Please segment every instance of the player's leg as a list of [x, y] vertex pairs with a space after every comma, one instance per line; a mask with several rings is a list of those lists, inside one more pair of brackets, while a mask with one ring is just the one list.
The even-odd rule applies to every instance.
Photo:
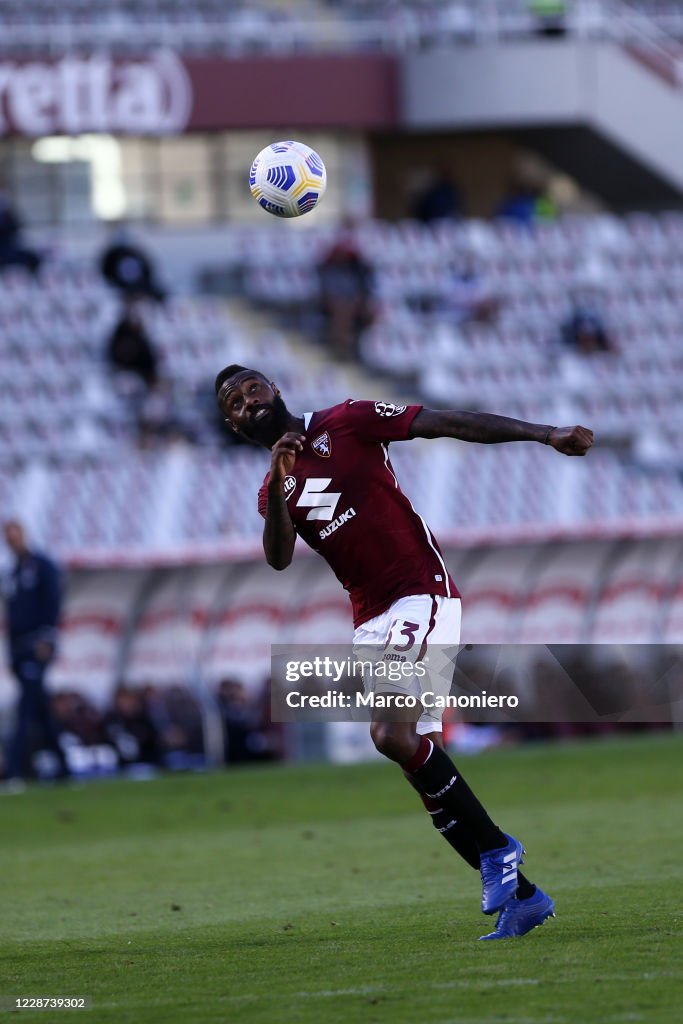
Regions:
[[452, 653], [459, 641], [461, 609], [461, 601], [428, 595], [415, 595], [400, 599], [386, 612], [358, 630], [354, 639], [356, 656], [367, 658], [370, 651], [378, 651], [383, 662], [405, 667], [407, 662], [426, 664], [425, 656], [429, 651], [429, 673], [427, 677], [415, 673], [395, 679], [373, 680], [375, 692], [415, 698], [414, 707], [375, 707], [370, 731], [375, 747], [385, 756], [401, 765], [414, 788], [426, 799], [436, 801], [449, 820], [456, 818], [466, 827], [476, 844], [479, 855], [508, 845], [507, 837], [492, 821], [448, 756], [439, 739], [436, 743], [423, 733], [442, 731], [442, 711], [438, 708], [425, 710], [420, 702], [425, 689], [436, 695], [449, 692], [452, 672]]
[[[479, 849], [469, 829], [460, 821], [454, 818], [444, 810], [439, 801], [422, 794], [417, 790], [434, 827], [457, 853], [476, 871], [480, 871], [480, 856]], [[433, 731], [425, 734], [433, 743], [443, 748], [443, 732]], [[412, 777], [409, 773], [404, 772], [405, 778], [415, 788]]]
[[[455, 819], [444, 811], [438, 800], [434, 800], [421, 794], [422, 801], [436, 829], [456, 852], [475, 870], [480, 871], [480, 856], [478, 847], [471, 833], [464, 823]], [[524, 900], [533, 896], [536, 891], [536, 886], [528, 880], [524, 874], [518, 868], [517, 877], [517, 888], [515, 895], [517, 899]], [[443, 731], [433, 731], [425, 734], [434, 744], [444, 748]], [[412, 779], [409, 774], [404, 773], [408, 781], [412, 784]]]
[[[494, 931], [480, 938], [485, 940], [509, 938], [523, 935], [545, 921], [550, 916], [554, 916], [554, 904], [551, 898], [535, 886], [518, 868], [517, 875], [517, 888], [512, 897], [502, 906]], [[423, 796], [422, 800], [436, 828], [458, 854], [474, 868], [480, 868], [480, 858], [478, 848], [470, 831], [466, 825], [445, 812], [440, 801]], [[431, 709], [421, 716], [416, 726], [418, 734], [424, 734], [436, 745], [443, 747], [443, 723], [438, 712]], [[460, 629], [451, 613], [451, 622], [441, 620], [435, 631], [436, 637], [449, 636]]]
[[[481, 940], [498, 940], [523, 936], [554, 914], [554, 901], [535, 885], [518, 869], [516, 891], [502, 906], [494, 929], [491, 933], [481, 936]], [[424, 805], [435, 827], [457, 853], [475, 870], [480, 870], [480, 856], [479, 849], [468, 827], [461, 821], [454, 818], [442, 808], [440, 801], [421, 794]], [[443, 747], [442, 732], [435, 731], [424, 735], [436, 746]], [[407, 779], [413, 785], [411, 774], [404, 772]]]
[[[414, 757], [402, 763], [402, 768], [421, 795], [434, 802], [433, 809], [443, 816], [444, 826], [451, 826], [444, 835], [448, 839], [448, 833], [454, 829], [459, 841], [454, 847], [474, 868], [475, 855], [471, 843], [475, 844], [479, 857], [479, 868], [482, 878], [482, 912], [489, 914], [494, 913], [516, 895], [520, 881], [518, 868], [522, 861], [523, 847], [518, 840], [502, 832], [489, 815], [444, 749], [426, 735], [418, 736], [416, 731], [417, 747]], [[529, 882], [522, 876], [522, 893], [534, 892]]]
[[[427, 695], [418, 672], [414, 671], [406, 677], [381, 679], [378, 674], [366, 682], [376, 693], [409, 695], [417, 698], [412, 707], [404, 702], [399, 721], [395, 704], [387, 709], [375, 703], [371, 732], [374, 744], [381, 753], [401, 766], [421, 795], [437, 801], [446, 815], [462, 823], [475, 843], [479, 854], [482, 880], [482, 912], [492, 914], [516, 893], [518, 869], [524, 849], [519, 841], [503, 833], [490, 817], [443, 748], [418, 731], [417, 721], [423, 710], [421, 699]], [[429, 689], [450, 688], [448, 649], [452, 652], [459, 639], [461, 605], [459, 600], [425, 595], [400, 598], [386, 612], [358, 628], [354, 637], [354, 652], [357, 658], [366, 660], [374, 653], [376, 663], [404, 666], [409, 662], [416, 666], [430, 649], [430, 673], [442, 654], [444, 663], [433, 680], [429, 679]], [[439, 731], [441, 720], [437, 720], [429, 730]], [[430, 647], [434, 639], [440, 646]]]
[[[436, 744], [425, 735], [418, 735], [417, 722], [423, 711], [418, 699], [414, 708], [403, 707], [399, 712], [395, 706], [387, 708], [375, 707], [371, 728], [371, 736], [378, 751], [401, 766], [418, 792], [432, 799], [438, 799], [446, 812], [458, 812], [458, 816], [468, 825], [475, 839], [480, 854], [495, 849], [505, 847], [507, 843], [505, 835], [491, 820], [441, 745]], [[396, 693], [399, 683], [392, 688], [381, 691]]]
[[[419, 736], [413, 723], [386, 720], [384, 711], [380, 711], [371, 724], [371, 735], [377, 749], [387, 757], [397, 762], [421, 795], [438, 802], [439, 808], [449, 820], [460, 822], [462, 835], [466, 831], [476, 845], [482, 882], [482, 913], [493, 914], [515, 896], [518, 884], [518, 868], [524, 851], [520, 842], [504, 833], [491, 819], [446, 752], [425, 735]], [[470, 864], [475, 859], [470, 848]]]
[[[417, 713], [413, 722], [395, 722], [380, 714], [371, 725], [372, 738], [378, 750], [399, 763], [413, 785], [423, 797], [436, 802], [445, 827], [457, 821], [460, 835], [469, 835], [470, 843], [462, 842], [463, 853], [473, 868], [477, 862], [471, 842], [476, 845], [483, 885], [482, 908], [484, 913], [493, 913], [515, 895], [518, 880], [517, 869], [522, 860], [523, 848], [520, 842], [504, 833], [492, 820], [440, 743], [433, 741], [424, 733], [441, 730], [441, 712], [437, 709], [424, 710], [424, 719]], [[461, 606], [459, 600], [423, 595], [401, 599], [390, 609], [391, 623], [383, 649], [385, 658], [392, 657], [404, 662], [408, 657], [416, 663], [429, 651], [429, 676], [420, 683], [420, 694], [447, 694], [452, 673], [452, 653], [459, 640]]]

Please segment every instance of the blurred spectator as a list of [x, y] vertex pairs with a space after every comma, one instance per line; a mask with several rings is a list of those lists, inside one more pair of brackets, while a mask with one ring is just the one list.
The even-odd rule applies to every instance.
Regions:
[[500, 305], [500, 300], [493, 292], [473, 254], [469, 253], [454, 262], [447, 272], [446, 288], [441, 301], [441, 311], [445, 313], [457, 324], [473, 321], [480, 322], [491, 322], [496, 318]]
[[122, 767], [140, 764], [160, 765], [162, 751], [161, 740], [156, 727], [145, 705], [144, 698], [141, 691], [120, 685], [114, 696], [113, 708], [106, 714], [104, 721], [104, 730], [105, 736], [115, 749]]
[[254, 701], [257, 717], [263, 729], [268, 756], [275, 760], [284, 759], [286, 748], [286, 734], [287, 726], [281, 722], [272, 722], [272, 701], [271, 678], [266, 678]]
[[607, 330], [605, 323], [594, 299], [574, 298], [571, 313], [561, 326], [561, 340], [565, 347], [572, 350], [581, 355], [589, 356], [599, 352], [617, 352], [616, 347]]
[[370, 264], [363, 258], [351, 227], [347, 225], [317, 266], [318, 273], [322, 313], [324, 317], [326, 340], [333, 354], [342, 359], [355, 359], [360, 332], [372, 322], [372, 306], [373, 272]]
[[271, 759], [273, 755], [269, 743], [261, 708], [258, 703], [250, 700], [245, 688], [240, 682], [230, 679], [224, 679], [220, 684], [218, 690], [218, 703], [224, 726], [225, 756], [228, 764]]
[[41, 733], [45, 746], [57, 759], [57, 777], [68, 778], [69, 772], [45, 688], [45, 674], [56, 653], [58, 628], [62, 599], [62, 590], [59, 570], [54, 562], [44, 554], [29, 549], [23, 527], [18, 521], [11, 520], [4, 523], [5, 541], [15, 556], [15, 563], [6, 581], [7, 625], [10, 667], [21, 688], [14, 731], [7, 748], [6, 775], [9, 782], [15, 784], [31, 773], [29, 762], [35, 728]]
[[9, 266], [23, 266], [34, 273], [38, 270], [41, 260], [40, 256], [33, 250], [23, 246], [21, 240], [21, 223], [17, 213], [12, 207], [10, 197], [6, 190], [0, 188], [0, 270]]
[[186, 765], [189, 759], [203, 759], [204, 747], [204, 737], [201, 710], [193, 694], [187, 688], [180, 686], [172, 686], [165, 692], [167, 715], [167, 724], [162, 736], [165, 752], [165, 762], [171, 767], [181, 767]]
[[454, 220], [460, 218], [462, 214], [462, 207], [459, 189], [449, 169], [443, 169], [417, 198], [414, 210], [414, 215], [416, 219], [426, 224], [443, 220]]
[[535, 220], [535, 195], [533, 190], [528, 186], [515, 181], [511, 186], [505, 196], [496, 209], [495, 218], [509, 220], [529, 226]]
[[161, 380], [144, 395], [140, 406], [138, 423], [139, 433], [139, 442], [142, 447], [149, 447], [161, 442], [165, 444], [174, 443], [192, 443], [195, 439], [195, 433], [189, 413], [184, 412], [176, 397], [173, 381]]
[[60, 733], [64, 732], [68, 733], [83, 746], [93, 746], [99, 744], [103, 741], [103, 727], [102, 716], [94, 706], [81, 694], [73, 691], [61, 691], [54, 695], [52, 703], [54, 713]]
[[196, 432], [192, 420], [192, 407], [184, 408], [178, 400], [173, 381], [160, 376], [158, 356], [143, 319], [141, 299], [131, 296], [126, 299], [121, 317], [111, 332], [106, 347], [106, 357], [114, 372], [115, 389], [120, 399], [127, 405], [130, 418], [137, 428], [139, 444], [145, 447], [161, 442], [166, 443], [174, 441], [193, 442]]
[[112, 234], [109, 244], [100, 257], [100, 269], [103, 276], [110, 285], [125, 295], [132, 298], [147, 297], [162, 302], [165, 298], [165, 292], [158, 283], [151, 259], [137, 243], [132, 240], [126, 226], [120, 223]]
[[495, 218], [512, 221], [529, 227], [539, 221], [554, 220], [557, 216], [557, 209], [555, 204], [539, 184], [519, 179], [511, 183], [506, 195], [495, 211]]
[[122, 314], [115, 326], [108, 340], [106, 354], [109, 362], [115, 370], [136, 374], [150, 389], [157, 382], [157, 357], [152, 343], [147, 332], [137, 301], [130, 297], [125, 303]]
[[177, 685], [162, 689], [153, 685], [146, 685], [143, 690], [144, 704], [160, 740], [163, 766], [172, 770], [180, 770], [205, 766], [203, 724], [200, 708], [193, 694], [187, 688]]

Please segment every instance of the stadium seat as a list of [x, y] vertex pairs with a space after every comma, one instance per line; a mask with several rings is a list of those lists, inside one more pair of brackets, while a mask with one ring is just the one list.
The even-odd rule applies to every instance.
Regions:
[[526, 561], [530, 556], [523, 548], [500, 548], [494, 547], [480, 552], [476, 561], [471, 566], [463, 565], [457, 583], [464, 593], [461, 643], [494, 644], [516, 643], [515, 621], [523, 596], [516, 583], [510, 581], [519, 580]]
[[535, 566], [530, 564], [526, 594], [520, 605], [517, 630], [517, 642], [521, 644], [540, 644], [549, 643], [568, 644], [585, 642], [597, 585], [595, 577], [595, 560], [600, 548], [596, 543], [569, 543], [562, 545], [550, 544], [542, 547], [538, 553]]
[[118, 681], [121, 646], [131, 622], [131, 615], [136, 603], [144, 577], [142, 573], [101, 572], [80, 574], [69, 585], [69, 598], [60, 636], [59, 655], [50, 676], [52, 686], [56, 689], [71, 689], [82, 693], [97, 706], [106, 703]]
[[605, 575], [600, 587], [592, 625], [592, 639], [601, 643], [654, 643], [660, 641], [663, 598], [670, 588], [671, 574], [671, 546], [665, 541], [658, 545], [643, 542], [621, 543], [605, 568]]

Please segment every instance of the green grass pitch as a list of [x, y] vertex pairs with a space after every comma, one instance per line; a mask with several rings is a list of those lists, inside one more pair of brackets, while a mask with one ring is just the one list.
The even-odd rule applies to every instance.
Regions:
[[527, 846], [526, 871], [555, 897], [558, 916], [523, 939], [487, 944], [476, 941], [492, 920], [481, 916], [479, 879], [432, 829], [415, 795], [392, 765], [278, 767], [133, 782], [109, 782], [62, 790], [33, 789], [0, 801], [0, 996], [83, 995], [93, 999], [91, 1011], [20, 1012], [19, 1020], [42, 1022], [71, 1019], [132, 1024], [243, 1021], [249, 1024], [345, 1022], [557, 1024], [670, 1023], [683, 1019], [683, 874], [682, 739], [651, 736], [503, 750], [457, 761], [498, 822], [521, 837]]

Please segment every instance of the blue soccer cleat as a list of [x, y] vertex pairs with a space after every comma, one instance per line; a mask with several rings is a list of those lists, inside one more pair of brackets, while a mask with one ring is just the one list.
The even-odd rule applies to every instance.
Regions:
[[481, 854], [480, 863], [482, 882], [482, 913], [490, 915], [502, 908], [515, 894], [517, 887], [517, 868], [523, 861], [524, 848], [518, 840], [504, 833], [509, 842], [505, 847]]
[[549, 896], [537, 888], [535, 893], [526, 899], [522, 900], [515, 898], [510, 899], [501, 910], [494, 931], [486, 935], [480, 937], [480, 941], [503, 939], [522, 936], [543, 923], [548, 917], [554, 917], [554, 902]]

